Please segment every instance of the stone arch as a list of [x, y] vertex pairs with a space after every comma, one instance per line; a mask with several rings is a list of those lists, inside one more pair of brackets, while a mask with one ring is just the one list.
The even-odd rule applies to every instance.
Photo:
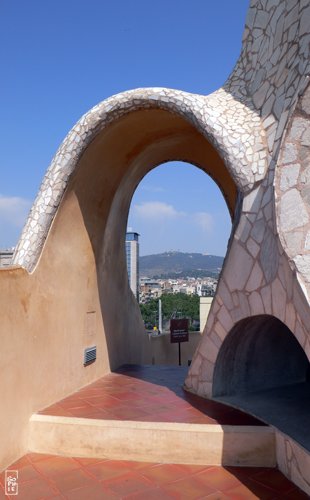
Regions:
[[[72, 272], [84, 273], [83, 280], [92, 283], [92, 296], [98, 296], [108, 362], [111, 369], [128, 362], [140, 363], [142, 355], [140, 345], [144, 330], [139, 308], [128, 285], [124, 244], [128, 213], [132, 196], [141, 179], [154, 167], [171, 160], [181, 160], [197, 166], [210, 175], [222, 191], [232, 218], [237, 210], [240, 189], [222, 157], [223, 151], [218, 151], [198, 126], [196, 122], [184, 114], [184, 109], [166, 109], [162, 106], [152, 106], [149, 101], [148, 106], [140, 107], [135, 106], [111, 120], [104, 126], [100, 125], [92, 135], [92, 140], [85, 141], [79, 155], [71, 152], [68, 159], [71, 170], [57, 170], [58, 160], [54, 162], [47, 174], [16, 253], [15, 258], [36, 275], [44, 274], [47, 260], [48, 270], [68, 276], [68, 283]], [[55, 200], [57, 190], [46, 187], [48, 183], [63, 183], [58, 206]], [[34, 233], [33, 222], [37, 218], [41, 222], [38, 233]], [[79, 291], [71, 289], [75, 301], [79, 301]], [[45, 206], [55, 203], [54, 214]], [[99, 309], [92, 305], [95, 299], [91, 299], [89, 310]], [[64, 156], [70, 147], [66, 141]], [[27, 245], [28, 241], [34, 241], [33, 246]]]
[[195, 127], [179, 116], [166, 110], [149, 109], [133, 111], [120, 118], [99, 133], [84, 152], [69, 183], [55, 222], [61, 217], [66, 219], [66, 207], [69, 200], [74, 196], [79, 214], [70, 214], [65, 224], [69, 226], [79, 219], [81, 223], [75, 231], [84, 232], [92, 247], [96, 269], [96, 276], [103, 322], [109, 357], [110, 366], [114, 367], [127, 362], [140, 362], [139, 340], [144, 333], [144, 328], [138, 306], [128, 285], [124, 246], [124, 240], [130, 203], [135, 189], [146, 173], [160, 164], [170, 160], [183, 160], [197, 166], [209, 174], [221, 188], [232, 216], [236, 208], [238, 190], [218, 152]]
[[213, 384], [213, 396], [245, 396], [248, 392], [260, 391], [305, 382], [309, 375], [309, 361], [302, 348], [289, 328], [276, 317], [269, 315], [259, 315], [246, 318], [236, 323], [226, 337], [220, 349], [215, 365]]
[[[209, 96], [204, 96], [163, 88], [138, 89], [113, 96], [94, 107], [80, 119], [70, 132], [57, 152], [44, 178], [39, 192], [28, 218], [14, 255], [13, 262], [31, 272], [36, 266], [49, 230], [71, 178], [75, 173], [81, 159], [91, 143], [112, 128], [123, 118], [137, 111], [166, 111], [191, 126], [211, 143], [223, 160], [224, 170], [229, 173], [225, 180], [224, 184], [216, 179], [229, 204], [230, 212], [232, 208], [232, 199], [236, 194], [232, 195], [231, 191], [250, 191], [255, 184], [263, 179], [266, 172], [269, 157], [266, 148], [266, 135], [258, 114], [248, 106], [234, 99], [232, 95], [221, 88]], [[251, 168], [256, 156], [259, 151], [259, 159], [255, 169]], [[221, 126], [217, 125], [217, 118], [222, 111]], [[244, 136], [244, 141], [240, 141], [240, 134]], [[165, 134], [165, 129], [157, 133]], [[132, 135], [134, 131], [128, 131], [128, 135]], [[159, 138], [153, 137], [154, 142]]]

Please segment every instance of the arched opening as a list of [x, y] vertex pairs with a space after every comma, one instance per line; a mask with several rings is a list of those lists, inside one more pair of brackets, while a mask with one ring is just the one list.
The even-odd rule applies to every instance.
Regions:
[[[169, 161], [154, 168], [144, 176], [134, 193], [130, 207], [126, 238], [126, 258], [129, 283], [132, 291], [138, 302], [145, 327], [145, 336], [143, 340], [149, 345], [142, 364], [175, 364], [189, 365], [200, 341], [216, 289], [218, 280], [231, 230], [231, 221], [225, 200], [220, 190], [212, 178], [201, 169], [190, 163]], [[182, 343], [179, 359], [178, 344], [170, 344], [170, 320], [177, 317], [188, 318], [189, 328], [188, 341]], [[139, 249], [140, 257], [136, 257]]]
[[84, 226], [93, 250], [104, 331], [111, 369], [126, 363], [139, 363], [141, 359], [140, 340], [145, 331], [138, 305], [128, 285], [124, 240], [130, 203], [137, 186], [147, 173], [157, 166], [172, 160], [188, 162], [199, 167], [213, 178], [219, 187], [226, 201], [230, 215], [233, 219], [237, 203], [238, 191], [236, 184], [217, 151], [206, 138], [194, 126], [181, 116], [162, 109], [150, 109], [131, 112], [114, 122], [99, 133], [86, 149], [77, 167], [66, 195], [67, 199], [72, 191], [77, 200]]
[[310, 391], [309, 372], [310, 366], [307, 356], [291, 331], [285, 324], [275, 317], [267, 315], [259, 315], [239, 321], [230, 332], [223, 343], [216, 361], [213, 382], [213, 397], [234, 406], [245, 410], [271, 424], [294, 438], [310, 450], [310, 438], [304, 434], [304, 422], [309, 422], [310, 408]]
[[[224, 255], [231, 230], [231, 218], [223, 195], [216, 183], [204, 170], [191, 163], [180, 161], [169, 161], [155, 167], [143, 177], [136, 189], [131, 202], [128, 221], [128, 226], [138, 230], [140, 234], [140, 256], [156, 254], [171, 250], [191, 253], [198, 252], [213, 255]], [[220, 232], [216, 229], [220, 227]]]

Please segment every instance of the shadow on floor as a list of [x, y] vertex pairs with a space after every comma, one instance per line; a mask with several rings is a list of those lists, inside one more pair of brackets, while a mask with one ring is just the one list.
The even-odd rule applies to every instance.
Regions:
[[310, 452], [310, 434], [308, 430], [310, 427], [310, 382], [302, 383], [239, 395], [229, 396], [223, 396], [215, 399], [218, 401], [223, 402], [244, 410], [261, 419], [268, 424], [275, 426], [278, 429], [291, 437]]
[[184, 390], [183, 387], [184, 381], [187, 374], [188, 368], [183, 366], [141, 365], [130, 365], [121, 365], [121, 367], [114, 372], [140, 380], [167, 388], [180, 398], [187, 402], [193, 407], [209, 417], [215, 420], [222, 425], [251, 425], [262, 426], [267, 425], [254, 417], [223, 403], [199, 397]]

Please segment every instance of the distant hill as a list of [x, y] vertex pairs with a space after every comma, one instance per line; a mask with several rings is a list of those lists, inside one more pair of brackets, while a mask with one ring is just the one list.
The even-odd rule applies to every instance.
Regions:
[[195, 277], [202, 276], [218, 276], [219, 273], [222, 267], [224, 258], [219, 256], [207, 255], [199, 253], [186, 253], [174, 251], [158, 254], [141, 256], [139, 260], [140, 270], [140, 277], [178, 277], [176, 276], [182, 277], [191, 276]]

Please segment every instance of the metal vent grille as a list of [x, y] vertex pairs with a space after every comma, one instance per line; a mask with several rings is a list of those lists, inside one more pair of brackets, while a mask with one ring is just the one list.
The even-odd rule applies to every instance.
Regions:
[[96, 359], [96, 346], [92, 346], [94, 347], [86, 348], [84, 351], [84, 366], [89, 365], [87, 364], [93, 363]]

